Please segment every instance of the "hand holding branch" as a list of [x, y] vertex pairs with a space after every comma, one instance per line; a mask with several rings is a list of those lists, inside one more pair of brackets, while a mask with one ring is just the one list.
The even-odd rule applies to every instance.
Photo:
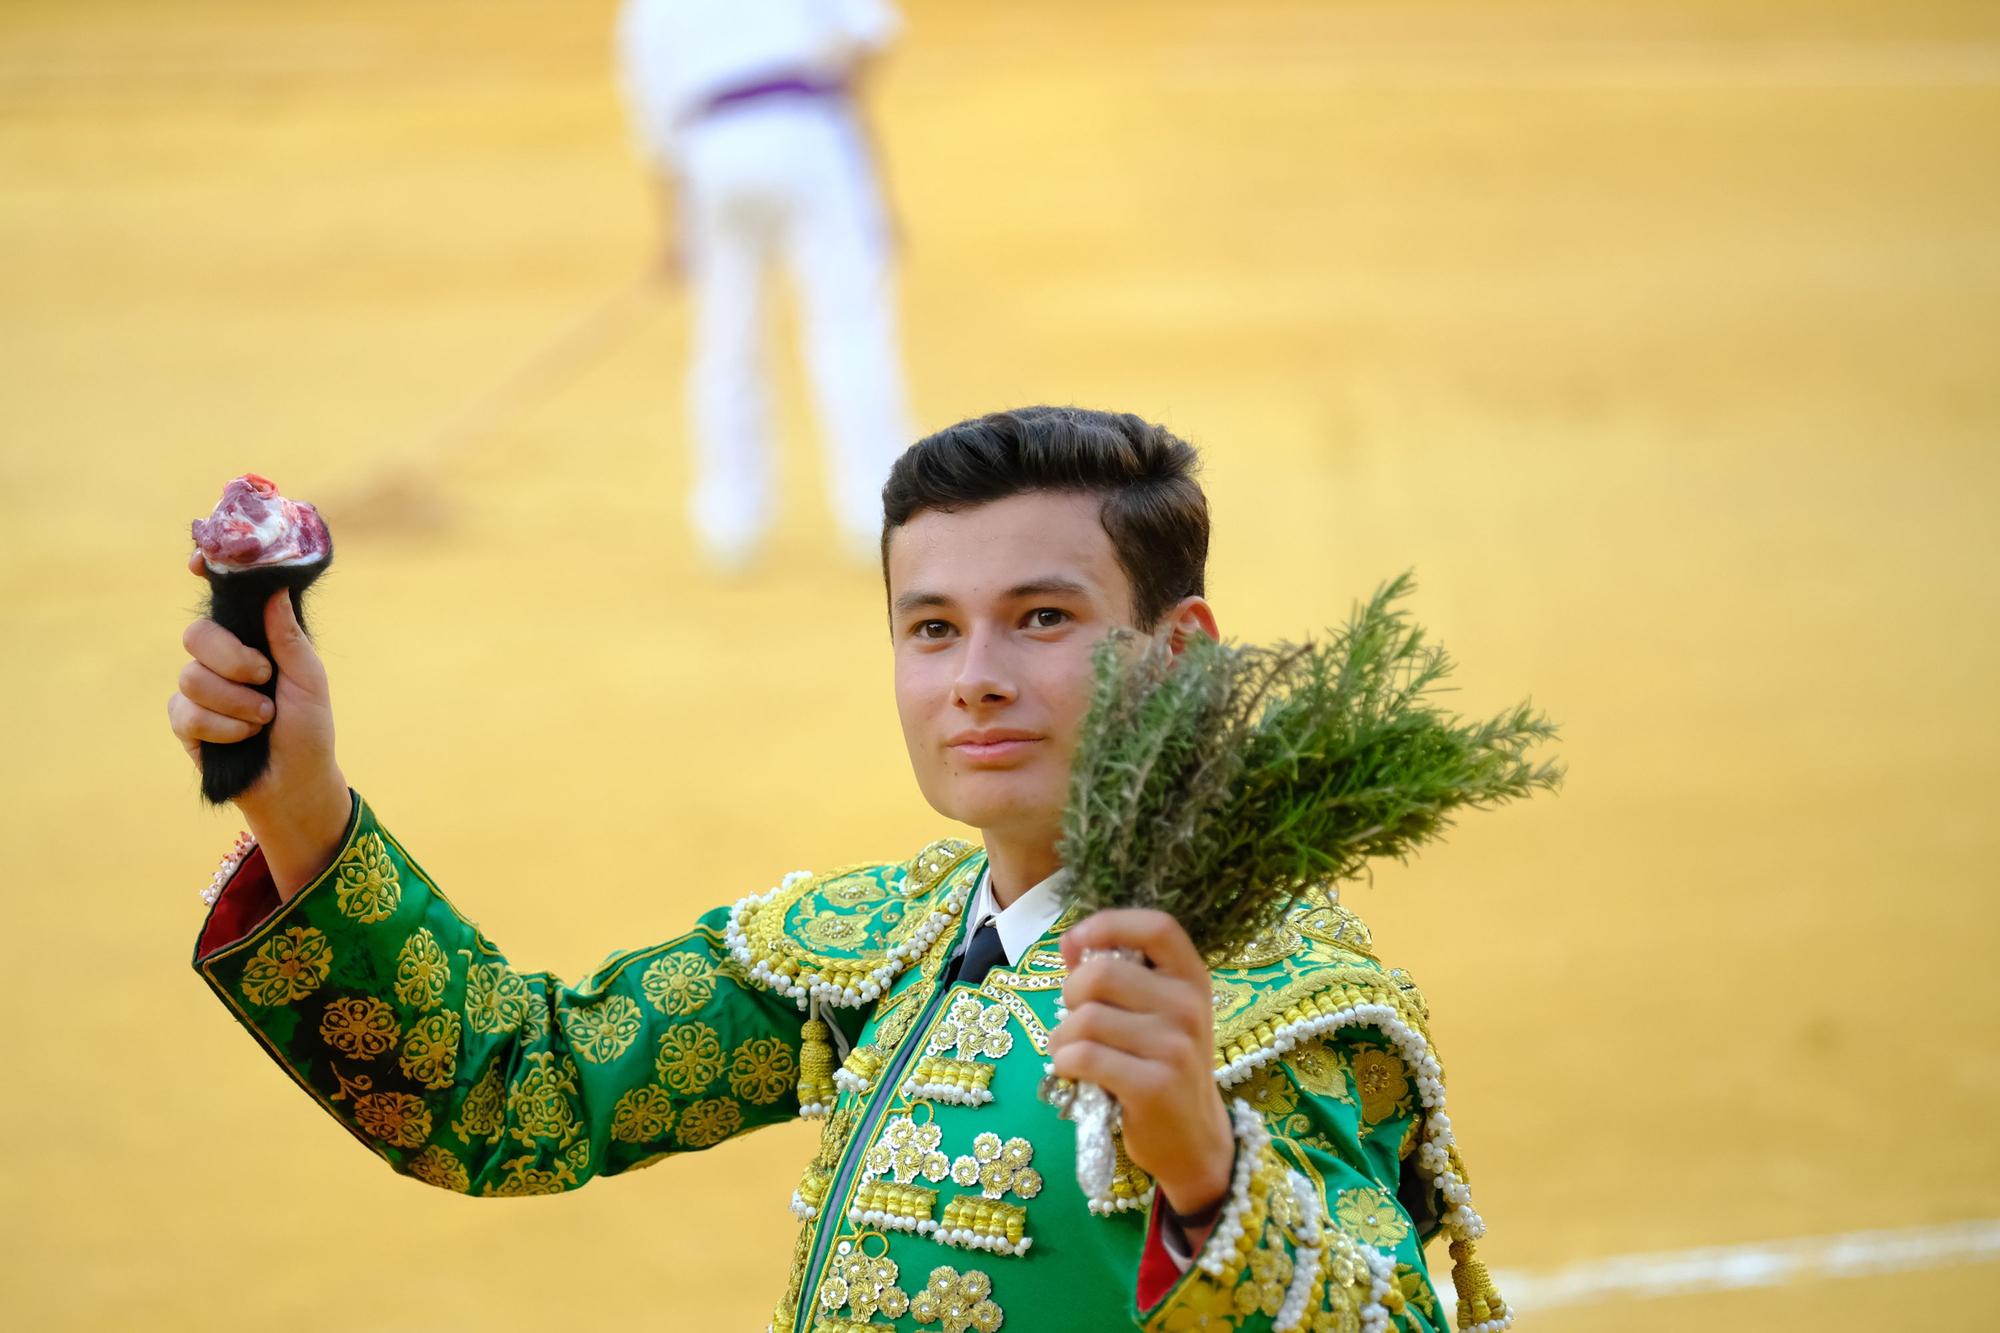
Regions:
[[[1075, 1081], [1096, 1083], [1116, 1098], [1121, 1110], [1125, 1149], [1132, 1162], [1151, 1175], [1176, 1214], [1204, 1213], [1227, 1193], [1234, 1157], [1234, 1139], [1229, 1116], [1214, 1081], [1212, 988], [1208, 968], [1179, 922], [1164, 912], [1140, 909], [1102, 910], [1062, 934], [1061, 948], [1071, 972], [1063, 990], [1068, 1015], [1052, 1035], [1050, 1048], [1056, 1074]], [[1146, 961], [1085, 955], [1113, 949], [1131, 950]]]

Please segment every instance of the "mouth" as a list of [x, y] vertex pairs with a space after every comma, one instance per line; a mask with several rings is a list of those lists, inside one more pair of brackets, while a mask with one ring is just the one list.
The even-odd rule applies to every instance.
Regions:
[[947, 742], [949, 750], [960, 759], [982, 766], [1010, 761], [1021, 757], [1041, 743], [1042, 737], [1028, 732], [1005, 730], [963, 733]]

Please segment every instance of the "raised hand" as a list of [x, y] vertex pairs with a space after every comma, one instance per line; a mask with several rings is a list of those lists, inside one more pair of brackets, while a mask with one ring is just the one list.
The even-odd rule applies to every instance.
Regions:
[[[287, 897], [315, 877], [337, 853], [351, 809], [346, 782], [335, 759], [333, 718], [325, 669], [294, 616], [289, 595], [279, 591], [263, 610], [272, 657], [256, 652], [213, 621], [202, 619], [189, 624], [181, 640], [190, 658], [167, 705], [171, 729], [199, 768], [201, 742], [235, 742], [270, 727], [270, 761], [262, 777], [234, 801], [262, 847], [279, 893]], [[279, 677], [274, 699], [253, 688], [269, 680], [274, 660]], [[200, 554], [190, 556], [189, 571], [204, 578]]]

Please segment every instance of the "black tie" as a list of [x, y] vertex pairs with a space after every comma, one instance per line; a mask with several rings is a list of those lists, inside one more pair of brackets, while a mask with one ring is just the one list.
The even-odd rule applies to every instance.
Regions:
[[945, 983], [947, 987], [960, 982], [977, 986], [996, 964], [1006, 961], [997, 927], [992, 919], [981, 925], [948, 971]]

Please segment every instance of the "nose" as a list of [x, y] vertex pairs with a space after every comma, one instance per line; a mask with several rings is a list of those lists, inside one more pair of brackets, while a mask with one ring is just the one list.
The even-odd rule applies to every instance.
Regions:
[[975, 628], [965, 639], [964, 648], [952, 686], [953, 705], [964, 709], [976, 710], [1002, 706], [1013, 701], [1017, 693], [1011, 682], [1011, 672], [1007, 670], [1000, 636]]

